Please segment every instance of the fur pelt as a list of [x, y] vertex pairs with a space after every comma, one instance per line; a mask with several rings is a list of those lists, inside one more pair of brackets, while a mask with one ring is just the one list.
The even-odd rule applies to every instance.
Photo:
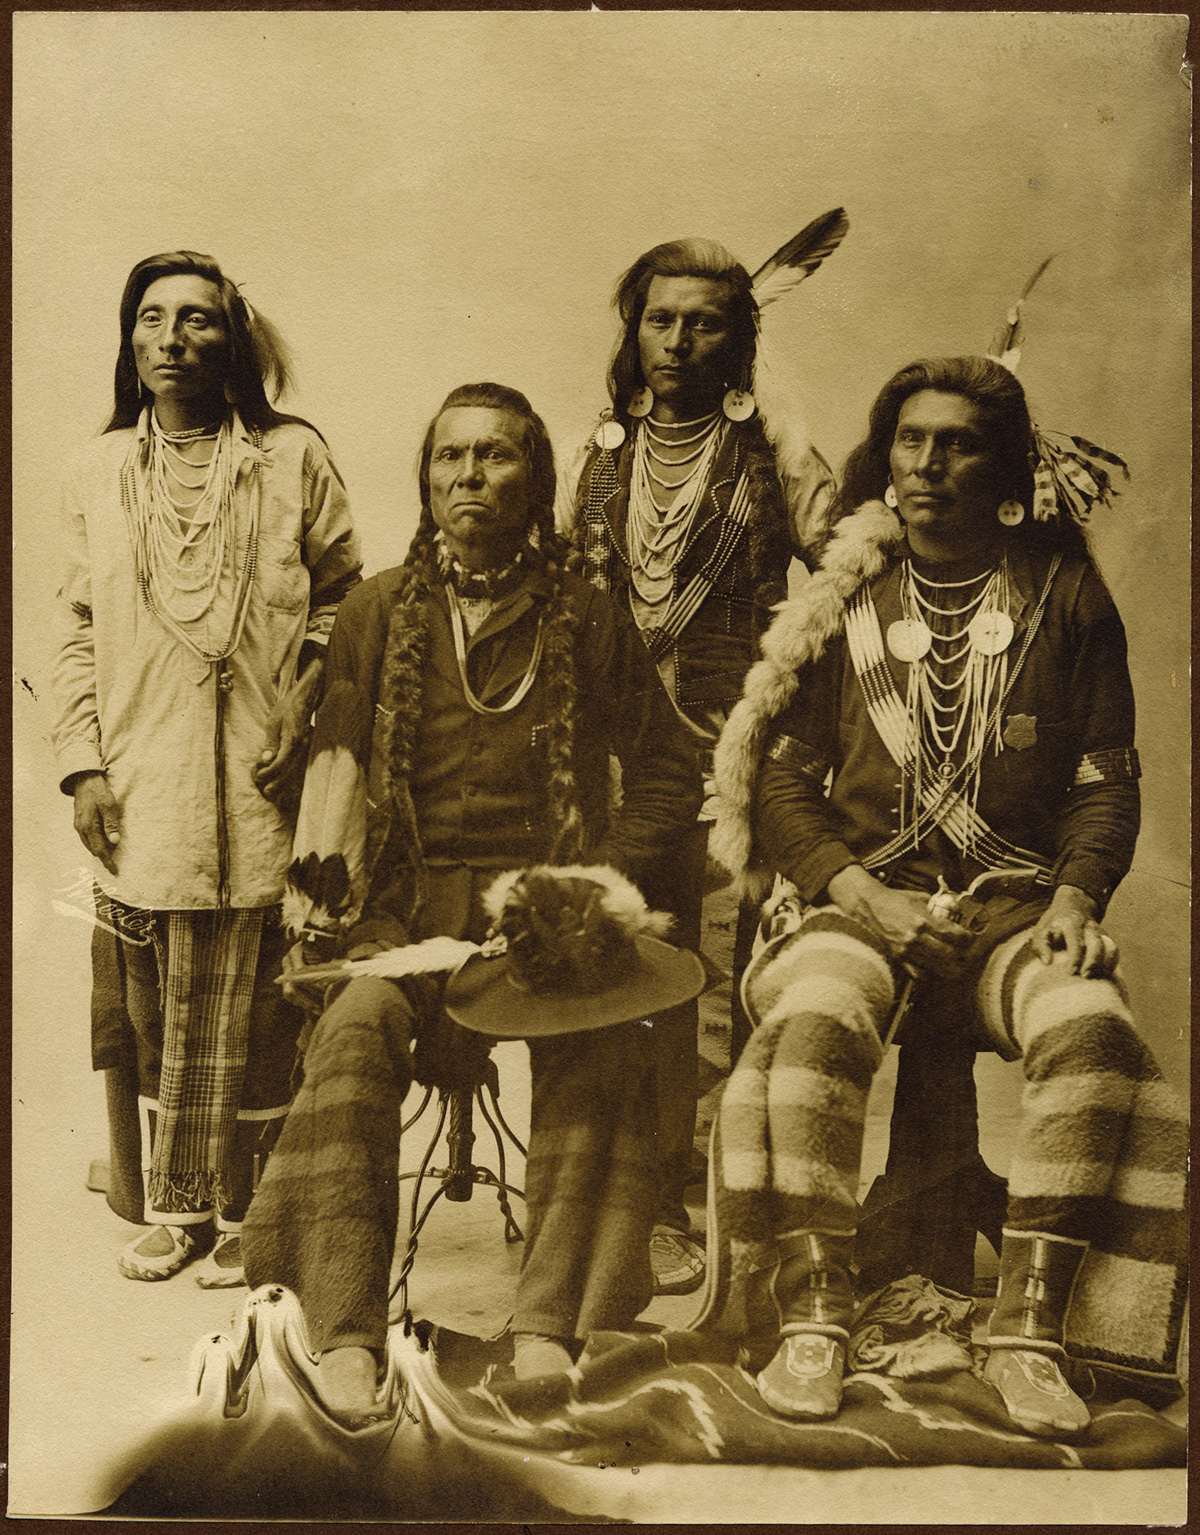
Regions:
[[754, 393], [764, 434], [773, 454], [791, 523], [803, 548], [817, 555], [830, 531], [828, 519], [834, 489], [831, 476], [828, 493], [815, 504], [812, 490], [814, 450], [806, 418], [801, 386], [793, 370], [766, 333], [759, 340]]
[[760, 900], [770, 885], [771, 870], [754, 858], [752, 823], [753, 797], [770, 722], [789, 704], [795, 692], [797, 668], [820, 657], [829, 641], [841, 632], [846, 604], [863, 583], [877, 577], [902, 535], [901, 521], [879, 501], [869, 501], [836, 528], [820, 565], [797, 597], [781, 605], [762, 642], [763, 657], [747, 673], [742, 697], [729, 716], [715, 751], [715, 776], [719, 799], [718, 816], [710, 844], [714, 856], [733, 874], [740, 893]]
[[494, 921], [498, 920], [517, 882], [528, 875], [585, 880], [600, 885], [602, 909], [630, 937], [640, 934], [665, 937], [673, 921], [669, 913], [650, 911], [638, 889], [624, 876], [609, 865], [581, 865], [553, 866], [544, 865], [511, 871], [499, 875], [488, 888], [483, 897], [484, 908]]

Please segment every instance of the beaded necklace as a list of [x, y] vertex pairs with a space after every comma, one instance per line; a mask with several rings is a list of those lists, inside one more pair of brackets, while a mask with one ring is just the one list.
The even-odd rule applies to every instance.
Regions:
[[[648, 418], [641, 423], [634, 442], [627, 532], [632, 582], [639, 597], [650, 606], [661, 602], [671, 589], [674, 569], [685, 548], [694, 512], [707, 484], [712, 465], [724, 439], [724, 418], [715, 411], [707, 424], [695, 437], [682, 440], [687, 444], [702, 436], [701, 445], [684, 459], [674, 461], [654, 455], [659, 464], [679, 463], [692, 465], [679, 481], [668, 481], [658, 476], [650, 467], [652, 428], [647, 431]], [[655, 483], [675, 496], [667, 506], [661, 505], [654, 493]], [[659, 442], [674, 442], [657, 436]], [[688, 427], [695, 422], [679, 423]]]
[[532, 546], [526, 543], [519, 548], [511, 561], [503, 567], [479, 571], [468, 569], [447, 547], [442, 529], [434, 534], [440, 571], [460, 597], [469, 601], [495, 600], [514, 590], [524, 576], [527, 553]]
[[[236, 479], [231, 420], [227, 417], [218, 428], [203, 427], [179, 433], [165, 433], [150, 409], [145, 464], [141, 465], [141, 441], [136, 435], [120, 476], [122, 502], [131, 535], [137, 584], [145, 606], [182, 645], [207, 664], [223, 661], [236, 649], [244, 629], [256, 567], [261, 488], [256, 460], [247, 544], [238, 567], [233, 499]], [[224, 642], [215, 648], [201, 643], [193, 631], [199, 627], [204, 633], [217, 608], [223, 576], [228, 572], [234, 583], [229, 628]], [[188, 459], [177, 443], [200, 443], [212, 437], [213, 447], [207, 461]], [[172, 483], [198, 493], [194, 501], [183, 500], [172, 492]], [[201, 480], [191, 481], [179, 471], [180, 464], [204, 471]]]
[[532, 656], [521, 681], [513, 695], [502, 705], [488, 705], [481, 701], [473, 691], [468, 678], [464, 619], [459, 604], [459, 597], [452, 582], [446, 582], [446, 588], [449, 604], [456, 659], [465, 701], [473, 712], [482, 715], [501, 715], [515, 709], [527, 695], [534, 684], [544, 649], [544, 617], [539, 617], [535, 637]]
[[897, 657], [909, 662], [905, 734], [906, 781], [902, 786], [901, 825], [908, 823], [906, 799], [911, 791], [913, 811], [922, 804], [922, 785], [931, 777], [946, 785], [959, 781], [973, 807], [978, 797], [978, 767], [991, 736], [996, 752], [1002, 749], [997, 701], [1005, 695], [1008, 677], [1007, 650], [1014, 634], [1010, 613], [1010, 578], [1006, 556], [1000, 564], [960, 582], [938, 582], [921, 575], [907, 559], [902, 567], [900, 594], [904, 618], [889, 626], [888, 646]]

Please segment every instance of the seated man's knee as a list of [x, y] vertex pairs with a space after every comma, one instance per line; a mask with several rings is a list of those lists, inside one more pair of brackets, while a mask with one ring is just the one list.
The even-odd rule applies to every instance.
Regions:
[[1030, 1006], [1026, 1017], [1019, 1021], [1018, 1034], [1028, 1075], [1039, 1076], [1051, 1073], [1106, 1072], [1141, 1075], [1148, 1053], [1120, 992], [1108, 982], [1087, 981], [1074, 976], [1074, 984], [1068, 984]]
[[744, 996], [755, 1023], [788, 1019], [790, 1028], [803, 1028], [809, 1019], [832, 1018], [853, 1033], [873, 1037], [873, 1049], [895, 1003], [895, 983], [889, 961], [863, 925], [832, 906], [810, 912], [796, 931], [787, 937], [774, 952], [762, 953], [747, 973]]
[[342, 1051], [355, 1048], [354, 1042], [357, 1037], [358, 1048], [369, 1048], [369, 1041], [378, 1040], [394, 1053], [407, 1052], [412, 1032], [412, 1007], [401, 988], [395, 982], [378, 977], [355, 977], [343, 987], [320, 1017], [305, 1054], [306, 1072], [328, 1051]]

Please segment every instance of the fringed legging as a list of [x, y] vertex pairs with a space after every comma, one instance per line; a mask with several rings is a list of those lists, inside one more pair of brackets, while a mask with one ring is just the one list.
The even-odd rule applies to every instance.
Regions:
[[[1178, 1309], [1186, 1245], [1185, 1208], [1186, 1121], [1171, 1089], [1136, 1032], [1120, 977], [1088, 978], [1073, 974], [1062, 959], [1046, 965], [1036, 956], [1027, 929], [997, 945], [974, 992], [974, 1009], [995, 1049], [1023, 1061], [1026, 1083], [1009, 1181], [1008, 1227], [1089, 1241], [1098, 1253], [1103, 1289], [1135, 1309], [1151, 1309], [1160, 1333]], [[863, 1127], [869, 1087], [896, 1000], [897, 983], [882, 944], [870, 931], [835, 907], [816, 910], [752, 979], [748, 996], [759, 1023], [728, 1083], [720, 1111], [719, 1219], [735, 1250], [782, 1244], [806, 1231], [851, 1231], [856, 1224]], [[1122, 1358], [1142, 1351], [1113, 1345]], [[1098, 1315], [1087, 1324], [1104, 1330]]]

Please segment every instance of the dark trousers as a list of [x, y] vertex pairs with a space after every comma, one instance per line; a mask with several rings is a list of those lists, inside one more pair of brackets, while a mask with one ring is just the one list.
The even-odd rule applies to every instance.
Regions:
[[[689, 1229], [690, 1219], [684, 1203], [695, 1137], [699, 1080], [699, 1001], [694, 999], [656, 1015], [651, 1021], [657, 1097], [656, 1120], [656, 1222], [684, 1232]], [[652, 875], [643, 881], [643, 893], [651, 909], [669, 911], [676, 919], [670, 941], [698, 952], [701, 943], [702, 907], [709, 829], [708, 823], [697, 823], [676, 843], [671, 853], [660, 861]]]

